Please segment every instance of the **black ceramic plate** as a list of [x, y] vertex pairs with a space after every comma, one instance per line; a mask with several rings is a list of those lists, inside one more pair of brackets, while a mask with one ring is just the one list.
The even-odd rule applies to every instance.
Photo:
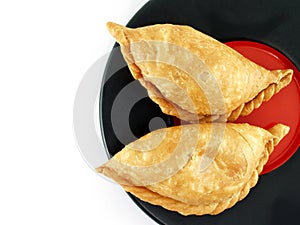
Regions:
[[[257, 0], [253, 1], [189, 0], [152, 0], [142, 7], [126, 26], [131, 27], [137, 27], [160, 23], [168, 23], [189, 25], [223, 42], [235, 40], [250, 40], [263, 43], [277, 49], [289, 58], [299, 70], [300, 66], [300, 2], [296, 0], [292, 1], [273, 0], [269, 1]], [[248, 225], [266, 225], [299, 224], [300, 200], [300, 154], [298, 150], [288, 162], [276, 170], [260, 177], [258, 184], [254, 187], [246, 198], [231, 208], [216, 216], [183, 216], [175, 212], [169, 211], [159, 206], [155, 206], [131, 196], [134, 202], [146, 213], [159, 224], [168, 225]], [[106, 68], [100, 100], [100, 117], [102, 132], [108, 154], [111, 156], [121, 150], [124, 145], [156, 128], [173, 125], [173, 118], [163, 114], [157, 105], [148, 98], [145, 90], [139, 85], [138, 81], [134, 81], [124, 61], [117, 44], [112, 52]]]

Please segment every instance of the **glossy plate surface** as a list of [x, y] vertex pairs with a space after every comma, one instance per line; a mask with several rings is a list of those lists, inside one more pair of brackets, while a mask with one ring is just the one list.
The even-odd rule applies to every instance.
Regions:
[[[300, 179], [298, 179], [300, 171], [300, 152], [295, 150], [299, 147], [299, 84], [300, 52], [300, 13], [300, 5], [298, 1], [280, 1], [274, 0], [271, 5], [269, 1], [221, 1], [213, 0], [209, 1], [177, 0], [151, 0], [130, 20], [127, 26], [136, 27], [160, 23], [186, 24], [193, 27], [229, 45], [259, 64], [273, 69], [292, 67], [296, 72], [291, 85], [273, 97], [271, 101], [264, 104], [247, 117], [239, 118], [239, 122], [246, 121], [267, 128], [273, 123], [282, 122], [292, 127], [290, 134], [275, 151], [264, 170], [264, 175], [260, 177], [258, 184], [252, 189], [247, 197], [233, 207], [216, 216], [183, 216], [175, 212], [168, 211], [161, 207], [144, 202], [132, 196], [132, 198], [141, 209], [159, 224], [168, 225], [241, 225], [251, 225], [255, 224], [266, 225], [298, 224], [298, 213], [300, 209]], [[173, 125], [173, 118], [162, 113], [159, 107], [148, 98], [146, 92], [137, 81], [134, 81], [124, 61], [117, 44], [111, 55], [106, 67], [100, 101], [100, 121], [107, 152], [111, 156], [121, 150], [123, 146], [154, 129]], [[290, 61], [285, 61], [286, 56]]]

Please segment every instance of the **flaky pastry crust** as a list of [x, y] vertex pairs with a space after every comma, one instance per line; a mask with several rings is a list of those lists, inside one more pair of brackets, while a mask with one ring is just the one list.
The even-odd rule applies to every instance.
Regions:
[[159, 105], [164, 113], [175, 116], [183, 120], [204, 122], [213, 121], [234, 121], [240, 116], [249, 115], [254, 109], [259, 107], [264, 101], [268, 101], [272, 96], [290, 83], [293, 73], [292, 69], [270, 71], [249, 60], [231, 48], [208, 36], [188, 26], [167, 24], [160, 24], [133, 29], [109, 22], [106, 27], [120, 44], [123, 55], [134, 78], [139, 80], [147, 90], [150, 98]]
[[113, 179], [123, 186], [125, 190], [143, 200], [170, 210], [176, 211], [184, 215], [190, 215], [217, 214], [234, 205], [239, 201], [246, 197], [252, 187], [256, 185], [258, 177], [274, 148], [289, 131], [287, 126], [280, 124], [276, 125], [268, 130], [246, 124], [218, 123], [209, 124], [203, 123], [165, 128], [154, 131], [126, 146], [109, 161], [96, 170]]

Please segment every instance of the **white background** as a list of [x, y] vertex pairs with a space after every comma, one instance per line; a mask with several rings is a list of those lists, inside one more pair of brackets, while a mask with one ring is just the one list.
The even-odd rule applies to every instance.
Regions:
[[0, 152], [0, 224], [6, 225], [17, 224], [80, 224], [91, 225], [95, 224], [116, 225], [152, 225], [156, 224], [141, 211], [130, 199], [120, 187], [101, 178], [88, 167], [79, 153], [73, 132], [72, 117], [73, 104], [77, 88], [81, 79], [90, 66], [100, 57], [112, 48], [114, 41], [106, 30], [105, 25], [106, 21], [114, 21], [125, 25], [138, 9], [144, 4], [147, 0], [110, 0], [106, 1], [96, 0], [75, 1], [67, 0], [38, 1], [30, 0], [24, 1], [18, 0], [0, 1]]

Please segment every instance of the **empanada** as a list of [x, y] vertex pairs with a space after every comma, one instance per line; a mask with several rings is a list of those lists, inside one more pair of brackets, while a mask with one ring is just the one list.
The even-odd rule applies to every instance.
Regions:
[[231, 48], [208, 36], [188, 26], [165, 24], [161, 24], [132, 29], [110, 22], [106, 25], [112, 35], [120, 44], [123, 55], [134, 78], [139, 80], [147, 90], [150, 98], [159, 105], [164, 113], [175, 116], [183, 120], [190, 121], [234, 121], [240, 116], [248, 115], [264, 101], [269, 100], [272, 96], [290, 83], [293, 73], [292, 69], [270, 71], [249, 60]]
[[246, 196], [251, 188], [257, 183], [258, 176], [274, 147], [289, 131], [289, 127], [279, 124], [268, 130], [246, 124], [218, 123], [204, 124], [194, 124], [165, 128], [154, 131], [133, 142], [127, 146], [106, 163], [96, 170], [113, 179], [123, 186], [125, 190], [143, 200], [170, 210], [176, 211], [184, 215], [190, 215], [217, 214], [231, 207]]

